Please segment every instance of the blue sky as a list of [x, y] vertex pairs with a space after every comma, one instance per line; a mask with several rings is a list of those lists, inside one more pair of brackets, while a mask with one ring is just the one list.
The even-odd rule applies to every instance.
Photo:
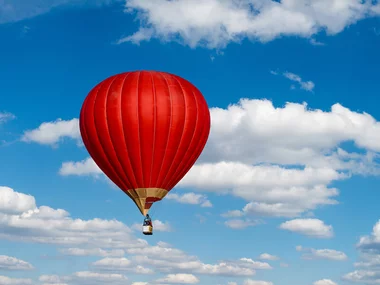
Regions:
[[[0, 212], [0, 284], [41, 285], [133, 284], [298, 285], [375, 284], [380, 282], [380, 229], [378, 203], [380, 132], [379, 91], [380, 5], [375, 1], [342, 0], [296, 1], [247, 0], [241, 1], [223, 0], [129, 0], [125, 1], [45, 0], [16, 1], [0, 1]], [[210, 107], [212, 125], [209, 141], [199, 161], [171, 193], [151, 210], [155, 228], [155, 234], [147, 238], [141, 234], [142, 216], [131, 200], [104, 176], [89, 157], [81, 141], [77, 120], [82, 103], [88, 92], [100, 81], [116, 73], [143, 69], [166, 71], [188, 79], [201, 90]]]

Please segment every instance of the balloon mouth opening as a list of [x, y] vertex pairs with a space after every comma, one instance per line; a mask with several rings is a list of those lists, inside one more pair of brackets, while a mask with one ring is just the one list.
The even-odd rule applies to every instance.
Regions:
[[146, 216], [148, 213], [152, 205], [156, 202], [161, 200], [167, 195], [168, 191], [168, 190], [160, 188], [138, 188], [134, 189], [129, 189], [125, 191], [127, 195], [131, 197], [140, 211], [142, 215]]

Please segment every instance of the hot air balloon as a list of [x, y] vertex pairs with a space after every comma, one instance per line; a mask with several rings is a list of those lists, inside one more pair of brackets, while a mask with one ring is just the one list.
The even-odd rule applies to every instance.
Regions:
[[126, 194], [132, 199], [142, 214], [145, 216], [143, 234], [152, 234], [152, 227], [148, 213], [153, 203], [162, 200], [186, 174], [194, 164], [205, 147], [210, 131], [210, 115], [206, 100], [198, 89], [188, 81], [178, 76], [164, 72], [150, 71], [135, 71], [118, 74], [110, 77], [101, 82], [92, 89], [84, 101], [80, 115], [80, 131], [84, 144], [90, 155], [102, 171]]

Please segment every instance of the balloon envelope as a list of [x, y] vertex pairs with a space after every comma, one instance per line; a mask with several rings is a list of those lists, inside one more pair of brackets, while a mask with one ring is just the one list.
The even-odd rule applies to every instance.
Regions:
[[92, 158], [102, 171], [122, 190], [134, 201], [143, 215], [147, 214], [152, 204], [160, 200], [181, 180], [194, 164], [201, 153], [207, 141], [210, 130], [210, 113], [206, 102], [200, 91], [188, 81], [178, 76], [163, 72], [147, 71], [135, 71], [114, 75], [101, 82], [90, 91], [83, 104], [80, 115], [80, 131], [84, 144]]

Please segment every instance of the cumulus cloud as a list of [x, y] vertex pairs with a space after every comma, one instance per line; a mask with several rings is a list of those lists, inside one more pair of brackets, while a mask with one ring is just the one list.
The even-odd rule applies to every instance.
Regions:
[[354, 263], [355, 267], [359, 267], [359, 269], [348, 273], [343, 276], [343, 280], [347, 281], [360, 283], [367, 284], [375, 284], [380, 283], [380, 219], [373, 227], [371, 234], [360, 237], [360, 238], [356, 246], [359, 252], [359, 261]]
[[[345, 175], [340, 173], [333, 169], [329, 168], [320, 168], [318, 169], [309, 167], [302, 169], [290, 169], [277, 166], [253, 166], [237, 162], [220, 162], [216, 163], [211, 163], [195, 165], [185, 178], [180, 182], [179, 186], [186, 187], [195, 187], [201, 191], [215, 191], [229, 193], [233, 195], [249, 201], [255, 200], [256, 202], [249, 203], [244, 207], [243, 212], [233, 211], [225, 215], [239, 215], [239, 213], [246, 215], [295, 217], [308, 210], [312, 210], [321, 205], [332, 205], [338, 203], [333, 197], [338, 195], [339, 191], [334, 188], [329, 188], [324, 185], [330, 183], [331, 181], [345, 178]], [[204, 195], [187, 193], [183, 195], [173, 194], [167, 196], [166, 198], [186, 203], [200, 203], [204, 207], [208, 207], [212, 204], [206, 199]], [[70, 174], [79, 173], [83, 175], [100, 173], [100, 169], [86, 166], [80, 162], [74, 164], [77, 166], [73, 168], [74, 162], [64, 163], [70, 167], [61, 168], [60, 173]], [[91, 159], [87, 159], [86, 165], [90, 166], [95, 165]], [[76, 170], [67, 172], [68, 168]]]
[[322, 279], [317, 281], [316, 281], [312, 284], [317, 285], [336, 285], [338, 284], [329, 279]]
[[229, 193], [233, 195], [244, 199], [247, 201], [255, 201], [247, 204], [242, 211], [230, 211], [224, 215], [238, 217], [243, 215], [256, 216], [295, 217], [306, 211], [314, 209], [322, 205], [333, 205], [338, 202], [332, 197], [339, 195], [339, 191], [334, 188], [329, 188], [324, 185], [329, 183], [335, 179], [342, 179], [344, 176], [332, 169], [327, 168], [321, 169], [308, 168], [302, 169], [290, 169], [277, 166], [252, 166], [240, 163], [230, 162], [219, 162], [195, 165], [185, 178], [180, 182], [180, 186], [187, 187], [195, 187], [202, 191], [215, 191]]
[[372, 232], [370, 235], [364, 236], [361, 237], [357, 245], [358, 248], [364, 252], [371, 253], [379, 253], [380, 255], [380, 219], [373, 227]]
[[338, 261], [344, 261], [348, 259], [347, 255], [343, 252], [331, 249], [321, 249], [307, 248], [303, 248], [302, 246], [298, 246], [297, 245], [296, 250], [304, 253], [301, 258], [308, 260], [317, 259], [322, 259]]
[[18, 259], [17, 258], [4, 255], [0, 255], [0, 270], [30, 270], [35, 268], [28, 262]]
[[[348, 169], [352, 171], [370, 173], [374, 170], [368, 167], [376, 157], [372, 152], [363, 157], [358, 153], [350, 153], [338, 147], [341, 143], [353, 141], [357, 147], [369, 151], [380, 152], [380, 123], [367, 113], [360, 113], [352, 111], [339, 104], [334, 104], [329, 111], [308, 108], [307, 103], [287, 103], [282, 107], [275, 107], [270, 100], [242, 99], [236, 104], [232, 104], [225, 109], [221, 108], [210, 108], [213, 125], [211, 129], [210, 137], [204, 152], [200, 158], [200, 162], [239, 162], [250, 165], [257, 164], [306, 165], [315, 169], [332, 168], [336, 170], [344, 170]], [[76, 123], [76, 132], [79, 136], [79, 127]], [[70, 122], [77, 120], [73, 118]]]
[[[332, 169], [328, 168], [322, 168], [288, 169], [277, 166], [260, 166], [262, 165], [252, 166], [237, 162], [219, 162], [217, 163], [207, 163], [196, 165], [190, 170], [191, 172], [179, 183], [183, 186], [192, 185], [199, 188], [203, 187], [211, 190], [217, 188], [237, 188], [251, 186], [255, 188], [263, 187], [270, 188], [278, 188], [288, 186], [306, 186], [327, 183], [334, 179], [339, 179], [339, 173]], [[240, 196], [249, 200], [252, 199], [252, 194], [246, 193], [240, 193]], [[273, 179], [268, 179], [270, 177]]]
[[166, 277], [156, 280], [157, 283], [166, 283], [185, 284], [195, 284], [199, 283], [199, 279], [195, 276], [192, 274], [168, 274]]
[[59, 173], [60, 175], [65, 176], [73, 175], [82, 176], [91, 174], [94, 175], [102, 174], [103, 173], [97, 165], [92, 158], [87, 158], [87, 159], [77, 162], [70, 161], [62, 163]]
[[[164, 242], [160, 242], [153, 246], [148, 244], [145, 240], [138, 239], [133, 236], [131, 230], [124, 224], [116, 220], [93, 219], [89, 220], [73, 219], [68, 212], [62, 209], [54, 209], [47, 206], [36, 206], [34, 200], [31, 206], [23, 207], [15, 203], [15, 208], [26, 210], [22, 213], [19, 211], [11, 214], [0, 211], [0, 226], [3, 230], [0, 234], [0, 239], [7, 239], [16, 242], [25, 242], [49, 244], [60, 246], [59, 251], [63, 254], [77, 256], [103, 256], [104, 258], [92, 263], [91, 267], [94, 271], [77, 272], [68, 276], [42, 275], [39, 280], [44, 283], [77, 284], [99, 284], [106, 282], [113, 284], [125, 284], [126, 277], [119, 273], [124, 271], [136, 274], [150, 274], [155, 271], [167, 274], [174, 274], [178, 273], [229, 276], [254, 276], [257, 270], [263, 270], [273, 268], [267, 263], [253, 260], [249, 258], [241, 258], [237, 260], [219, 261], [214, 264], [204, 263], [195, 256], [191, 256], [180, 250]], [[4, 193], [14, 193], [18, 199], [18, 203], [24, 205], [31, 197], [3, 187], [0, 191], [0, 197], [5, 197]], [[22, 265], [26, 269], [27, 265], [21, 261], [4, 258], [13, 267]], [[128, 258], [121, 255], [124, 253], [129, 254]]]
[[[337, 189], [328, 187], [333, 181], [349, 178], [352, 174], [379, 175], [379, 169], [377, 159], [380, 146], [373, 137], [377, 137], [379, 124], [374, 118], [367, 114], [354, 112], [338, 104], [332, 106], [331, 111], [313, 110], [309, 109], [306, 104], [287, 103], [284, 107], [275, 107], [271, 101], [242, 99], [238, 104], [234, 104], [225, 109], [215, 108], [210, 109], [213, 124], [209, 141], [199, 161], [180, 182], [179, 186], [188, 187], [202, 191], [217, 191], [221, 193], [228, 193], [242, 198], [250, 202], [241, 213], [246, 215], [286, 217], [296, 217], [308, 211], [313, 210], [322, 205], [332, 205], [338, 203], [334, 198], [340, 193]], [[367, 151], [348, 152], [340, 147], [341, 143], [353, 141], [357, 147]]]
[[331, 225], [327, 225], [322, 221], [318, 219], [296, 219], [288, 221], [281, 224], [278, 228], [305, 235], [310, 237], [321, 238], [331, 238], [333, 235], [333, 228]]
[[141, 27], [134, 34], [121, 38], [118, 43], [131, 42], [137, 44], [143, 41], [147, 41], [153, 38], [158, 38], [163, 41], [178, 41], [193, 48], [200, 45], [210, 48], [222, 48], [232, 42], [239, 42], [246, 38], [263, 42], [270, 41], [282, 36], [297, 36], [311, 39], [322, 30], [326, 31], [328, 35], [333, 35], [338, 33], [348, 26], [369, 16], [378, 15], [380, 11], [379, 5], [370, 1], [346, 1], [334, 0], [308, 1], [304, 0], [296, 1], [270, 1], [250, 0], [246, 1], [220, 0], [181, 0], [177, 1], [159, 0], [149, 0], [145, 1], [133, 0], [126, 0], [126, 13], [138, 13]]
[[[330, 111], [308, 109], [307, 104], [287, 103], [282, 107], [275, 107], [270, 100], [242, 99], [236, 104], [232, 104], [226, 108], [210, 108], [213, 125], [207, 145], [198, 162], [181, 181], [177, 186], [202, 191], [213, 191], [224, 194], [230, 194], [244, 199], [249, 203], [240, 211], [230, 209], [238, 217], [246, 216], [298, 217], [323, 205], [333, 205], [338, 203], [335, 199], [339, 194], [339, 190], [328, 186], [335, 181], [349, 178], [353, 175], [380, 175], [380, 168], [378, 163], [380, 147], [380, 123], [367, 113], [354, 112], [338, 104], [333, 105]], [[101, 172], [90, 158], [81, 162], [70, 162], [64, 163], [60, 173], [64, 175], [84, 175], [97, 174]], [[184, 195], [172, 194], [171, 198], [182, 202], [199, 201], [196, 194]], [[359, 150], [355, 152], [349, 152], [340, 147], [345, 142], [353, 142]]]
[[173, 200], [178, 202], [184, 204], [201, 205], [201, 207], [212, 207], [212, 206], [211, 202], [207, 199], [207, 196], [201, 194], [197, 194], [192, 192], [188, 193], [185, 193], [181, 195], [177, 194], [174, 194], [170, 193], [166, 195], [165, 199]]
[[[136, 274], [150, 274], [159, 272], [166, 274], [186, 274], [190, 275], [195, 274], [225, 276], [254, 276], [257, 270], [269, 270], [273, 268], [267, 263], [253, 260], [249, 258], [241, 258], [237, 260], [221, 261], [214, 264], [210, 264], [204, 263], [194, 256], [190, 256], [178, 249], [174, 248], [168, 244], [160, 241], [158, 244], [153, 246], [147, 245], [143, 247], [132, 247], [125, 250], [130, 256], [129, 258], [121, 257], [107, 257], [92, 263], [91, 267], [94, 271], [103, 273], [122, 272], [128, 272]], [[44, 276], [40, 281], [51, 283], [63, 283], [72, 280], [72, 276]]]
[[[344, 169], [349, 168], [350, 164], [338, 163], [339, 157], [344, 158], [348, 153], [333, 153], [332, 150], [337, 151], [337, 145], [347, 141], [353, 141], [358, 147], [372, 151], [380, 151], [380, 144], [377, 140], [379, 135], [380, 124], [370, 114], [354, 112], [337, 103], [332, 106], [330, 111], [325, 111], [318, 109], [310, 109], [306, 103], [301, 104], [288, 102], [282, 107], [275, 107], [270, 100], [242, 99], [236, 104], [232, 104], [225, 109], [221, 108], [210, 108], [213, 125], [211, 129], [210, 138], [206, 148], [206, 153], [202, 157], [203, 161], [238, 161], [246, 163], [275, 163], [289, 165], [295, 164], [312, 166], [318, 168], [326, 166], [332, 166], [336, 169]], [[332, 153], [337, 155], [331, 158]]]
[[156, 268], [162, 272], [174, 272], [172, 271], [194, 273], [208, 275], [237, 276], [252, 276], [256, 273], [255, 269], [257, 266], [248, 262], [222, 262], [215, 264], [205, 264], [198, 260], [190, 261], [174, 261], [159, 259], [154, 259], [150, 257], [146, 256], [135, 256], [135, 261], [139, 263], [148, 265]]
[[16, 214], [20, 214], [29, 210], [35, 209], [36, 207], [35, 200], [33, 196], [24, 194], [22, 193], [16, 192], [11, 188], [3, 186], [0, 186], [0, 213]]
[[183, 252], [179, 250], [170, 248], [170, 246], [164, 243], [160, 243], [159, 245], [151, 248], [129, 249], [128, 252], [135, 255], [132, 260], [136, 263], [149, 266], [154, 268], [162, 273], [169, 272], [210, 275], [233, 276], [253, 276], [257, 270], [273, 269], [268, 263], [256, 261], [249, 258], [242, 258], [238, 260], [230, 261], [221, 261], [215, 264], [207, 264], [202, 262], [196, 257], [187, 255]]
[[10, 213], [7, 207], [0, 206], [0, 226], [2, 230], [0, 234], [0, 239], [5, 239], [15, 241], [32, 242], [37, 243], [52, 244], [64, 246], [84, 246], [97, 248], [101, 247], [113, 249], [123, 249], [133, 247], [147, 246], [146, 241], [135, 238], [132, 234], [132, 231], [124, 224], [116, 220], [107, 220], [96, 218], [91, 220], [73, 219], [68, 212], [62, 209], [54, 209], [47, 206], [36, 207], [34, 197], [17, 192], [7, 187], [2, 187], [0, 190], [0, 205], [7, 205], [10, 196], [16, 212]]
[[52, 122], [45, 122], [40, 125], [37, 129], [29, 130], [25, 131], [21, 139], [22, 141], [27, 142], [33, 142], [45, 145], [57, 146], [58, 142], [65, 138], [75, 139], [79, 142], [81, 138], [79, 128], [79, 120], [74, 118], [74, 119], [66, 121], [64, 120], [58, 119]]
[[169, 244], [162, 242], [158, 242], [158, 244], [154, 246], [144, 247], [135, 248], [131, 248], [127, 249], [127, 253], [140, 256], [144, 256], [149, 255], [150, 257], [155, 259], [158, 258], [166, 260], [166, 259], [171, 260], [196, 260], [196, 258], [194, 257], [189, 256], [184, 252], [181, 250], [174, 248]]
[[155, 272], [152, 269], [143, 267], [144, 266], [134, 264], [128, 259], [124, 257], [118, 258], [114, 258], [106, 257], [106, 258], [96, 261], [92, 263], [93, 268], [97, 270], [98, 271], [114, 271], [118, 272], [123, 271], [128, 271], [137, 274], [151, 274]]

